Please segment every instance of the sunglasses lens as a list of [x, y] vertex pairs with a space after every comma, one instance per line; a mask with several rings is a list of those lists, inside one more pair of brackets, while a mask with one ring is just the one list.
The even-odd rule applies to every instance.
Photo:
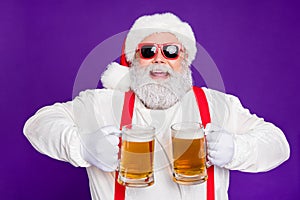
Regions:
[[155, 55], [156, 51], [156, 47], [152, 45], [145, 45], [143, 46], [142, 46], [140, 50], [141, 52], [142, 57], [145, 58], [151, 58]]
[[177, 58], [178, 56], [179, 49], [178, 46], [174, 45], [167, 45], [163, 47], [163, 51], [165, 56], [168, 58]]

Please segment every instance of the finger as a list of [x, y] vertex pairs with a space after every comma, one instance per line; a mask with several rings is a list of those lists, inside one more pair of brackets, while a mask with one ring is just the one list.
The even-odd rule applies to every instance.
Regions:
[[206, 133], [210, 132], [212, 124], [211, 126], [211, 123], [207, 123], [204, 129], [205, 133]]
[[205, 133], [209, 134], [209, 133], [218, 131], [222, 130], [222, 128], [212, 123], [208, 123], [204, 129]]
[[112, 167], [110, 167], [114, 170], [112, 171], [116, 171], [119, 165], [119, 161], [117, 159], [112, 165]]
[[112, 155], [110, 155], [109, 158], [108, 158], [104, 160], [98, 160], [98, 161], [95, 166], [103, 170], [104, 171], [108, 172], [115, 171], [116, 167], [117, 169], [118, 161], [118, 155], [116, 154]]
[[215, 165], [216, 161], [215, 159], [209, 156], [207, 158], [209, 163], [212, 165]]
[[114, 146], [118, 145], [120, 141], [118, 136], [113, 135], [110, 135], [106, 136], [106, 138], [110, 143], [111, 144]]
[[119, 152], [119, 147], [117, 146], [115, 146], [113, 150], [113, 151], [117, 156]]
[[95, 166], [98, 168], [106, 172], [112, 172], [116, 170], [117, 166], [117, 165], [109, 167], [100, 165], [101, 166]]
[[110, 125], [111, 126], [106, 126], [101, 128], [101, 130], [103, 133], [103, 135], [109, 135], [113, 134], [120, 135], [121, 133], [121, 132], [117, 127]]
[[207, 160], [206, 164], [206, 168], [208, 168], [213, 165], [210, 160]]
[[218, 142], [220, 137], [222, 133], [218, 131], [213, 131], [215, 132], [210, 132], [210, 133], [206, 135], [206, 138], [207, 142], [212, 142], [210, 143], [214, 142]]
[[207, 142], [207, 150], [210, 151], [215, 151], [217, 146], [217, 143], [215, 142]]
[[208, 157], [215, 159], [218, 154], [218, 152], [214, 150], [209, 150], [208, 153]]

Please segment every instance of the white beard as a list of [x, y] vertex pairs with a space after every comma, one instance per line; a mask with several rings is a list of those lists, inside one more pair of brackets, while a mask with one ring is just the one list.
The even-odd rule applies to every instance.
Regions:
[[[186, 65], [182, 64], [182, 72], [175, 72], [172, 68], [167, 65], [157, 64], [153, 64], [146, 67], [142, 67], [138, 65], [138, 61], [134, 61], [130, 69], [131, 88], [135, 93], [139, 99], [143, 102], [146, 107], [152, 109], [168, 109], [176, 103], [191, 89], [192, 85], [192, 79], [191, 72], [190, 68]], [[154, 70], [161, 70], [169, 73], [168, 79], [151, 79], [150, 72]]]

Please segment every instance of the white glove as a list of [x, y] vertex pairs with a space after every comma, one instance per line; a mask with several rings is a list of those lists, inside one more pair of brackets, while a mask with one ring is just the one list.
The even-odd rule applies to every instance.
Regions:
[[80, 134], [81, 144], [81, 154], [84, 160], [100, 169], [104, 171], [109, 172], [115, 171], [118, 165], [119, 139], [118, 135], [122, 132], [114, 126], [106, 126], [101, 128], [95, 132], [88, 134]]
[[205, 129], [204, 129], [206, 136], [207, 145], [208, 157], [207, 155], [209, 164], [212, 164], [220, 167], [224, 167], [227, 164], [232, 161], [234, 153], [234, 142], [233, 135], [229, 133], [223, 129], [214, 125], [210, 123], [211, 124], [207, 124]]

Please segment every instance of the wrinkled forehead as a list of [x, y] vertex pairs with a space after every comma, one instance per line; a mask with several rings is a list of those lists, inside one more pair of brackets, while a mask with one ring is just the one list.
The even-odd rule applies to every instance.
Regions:
[[166, 32], [161, 32], [159, 33], [154, 33], [148, 36], [141, 41], [141, 43], [155, 43], [159, 44], [168, 43], [180, 43], [174, 34]]

